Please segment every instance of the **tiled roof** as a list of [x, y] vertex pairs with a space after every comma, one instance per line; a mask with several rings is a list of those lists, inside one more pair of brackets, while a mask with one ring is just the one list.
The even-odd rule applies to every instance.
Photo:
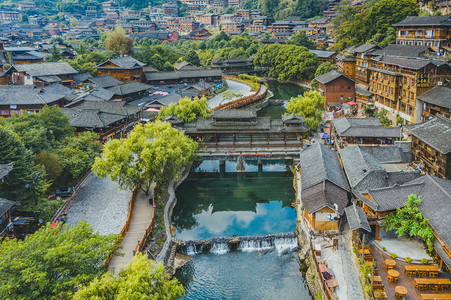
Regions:
[[349, 224], [351, 230], [362, 229], [366, 230], [367, 232], [371, 232], [371, 228], [365, 213], [362, 208], [358, 207], [354, 204], [350, 206], [345, 208], [346, 217]]
[[123, 83], [117, 79], [109, 75], [102, 75], [104, 76], [100, 76], [89, 78], [88, 80], [93, 83], [97, 86], [99, 87], [106, 88], [110, 87]]
[[420, 96], [417, 96], [418, 101], [419, 100], [433, 105], [451, 109], [451, 89], [446, 87], [438, 86], [437, 86], [428, 91]]
[[376, 44], [368, 43], [366, 43], [354, 48], [352, 52], [357, 53], [365, 53], [372, 50], [376, 49], [380, 49], [380, 47]]
[[338, 53], [334, 52], [336, 51], [332, 51], [316, 50], [309, 50], [310, 53], [314, 53], [315, 54], [320, 58], [328, 58]]
[[67, 95], [47, 92], [41, 88], [35, 88], [32, 86], [11, 86], [7, 85], [1, 86], [0, 84], [0, 105], [38, 105], [51, 104], [64, 98]]
[[321, 143], [317, 143], [304, 150], [300, 154], [302, 189], [306, 189], [319, 183], [327, 180], [347, 191], [350, 191], [347, 181], [336, 152], [329, 149]]
[[435, 26], [446, 25], [451, 27], [451, 16], [449, 15], [444, 15], [440, 16], [409, 16], [407, 17], [403, 20], [395, 24], [391, 25], [395, 27], [406, 26]]
[[372, 51], [370, 54], [376, 56], [381, 56], [383, 55], [388, 56], [409, 57], [413, 58], [414, 57], [423, 57], [425, 53], [428, 49], [431, 49], [427, 46], [423, 46], [405, 45], [390, 44], [385, 47], [385, 48]]
[[378, 145], [358, 145], [361, 151], [371, 155], [381, 163], [383, 164], [392, 163], [396, 163], [409, 162], [409, 156], [404, 154], [401, 148], [395, 145], [386, 146]]
[[406, 128], [411, 134], [433, 148], [444, 154], [451, 152], [451, 120], [441, 116], [437, 116], [430, 120], [423, 123], [407, 125]]
[[390, 138], [397, 138], [401, 137], [402, 131], [401, 127], [386, 127], [381, 124], [379, 118], [354, 118], [342, 117], [337, 119], [332, 120], [333, 124], [338, 135], [342, 137], [361, 137]]
[[401, 186], [397, 185], [391, 187], [375, 189], [370, 189], [364, 192], [368, 194], [372, 200], [364, 196], [363, 193], [358, 194], [358, 198], [363, 201], [374, 210], [382, 212], [394, 210], [398, 208], [403, 207], [409, 195], [415, 194], [421, 198], [421, 202], [419, 208], [422, 214], [429, 222], [429, 224], [447, 245], [451, 248], [451, 219], [448, 214], [451, 210], [451, 181], [425, 175], [413, 180]]
[[10, 210], [15, 203], [15, 202], [2, 198], [0, 198], [0, 216], [2, 216], [9, 210]]
[[145, 91], [151, 88], [151, 86], [146, 84], [135, 81], [119, 84], [115, 86], [109, 87], [108, 90], [112, 92], [116, 95], [123, 96], [128, 95], [133, 93]]
[[12, 66], [19, 72], [24, 72], [32, 76], [64, 75], [75, 74], [79, 73], [66, 62], [47, 62], [45, 63], [23, 64], [16, 65]]
[[352, 80], [347, 77], [338, 71], [333, 70], [331, 71], [315, 78], [319, 83], [326, 84], [335, 80], [341, 77], [344, 77], [352, 81]]
[[[348, 193], [340, 187], [328, 181], [323, 181], [319, 183], [306, 189], [303, 189], [301, 193], [301, 199], [302, 203], [309, 214], [315, 213], [323, 208], [327, 207], [337, 212], [342, 216], [345, 208], [349, 202], [348, 197]], [[337, 205], [337, 210], [335, 205]]]
[[0, 181], [3, 178], [11, 172], [13, 168], [13, 164], [11, 163], [7, 164], [0, 164]]
[[217, 77], [222, 76], [221, 70], [215, 69], [207, 69], [205, 70], [192, 70], [186, 71], [180, 70], [182, 71], [167, 72], [145, 73], [147, 81], [177, 80], [185, 78], [196, 78]]
[[97, 66], [98, 69], [104, 69], [102, 68], [111, 69], [115, 67], [104, 67], [103, 65], [109, 62], [113, 63], [114, 65], [119, 66], [116, 68], [123, 69], [132, 69], [141, 68], [146, 65], [145, 64], [129, 56], [125, 56], [127, 57], [122, 57], [110, 59], [107, 61]]
[[389, 56], [385, 56], [387, 57], [381, 57], [378, 61], [382, 62], [386, 64], [394, 65], [410, 69], [417, 70], [421, 69], [427, 66], [432, 64], [436, 66], [448, 65], [447, 64], [447, 62], [443, 61], [439, 61], [427, 59], [413, 58], [405, 58]]

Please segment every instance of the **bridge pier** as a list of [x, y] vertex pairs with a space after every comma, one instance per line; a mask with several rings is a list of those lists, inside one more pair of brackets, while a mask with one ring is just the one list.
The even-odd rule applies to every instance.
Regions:
[[259, 158], [258, 161], [258, 173], [262, 173], [263, 171], [263, 163], [262, 159]]
[[226, 170], [225, 163], [225, 159], [220, 159], [219, 161], [219, 165], [220, 173], [223, 174], [224, 174]]

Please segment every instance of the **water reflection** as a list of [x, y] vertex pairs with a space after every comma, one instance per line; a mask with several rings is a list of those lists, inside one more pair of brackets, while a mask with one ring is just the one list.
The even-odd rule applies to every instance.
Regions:
[[[285, 172], [289, 165], [282, 162], [263, 163], [264, 172], [255, 172], [235, 173], [227, 171], [227, 166], [237, 162], [227, 161], [225, 173], [202, 172], [192, 173], [177, 190], [177, 204], [173, 211], [172, 220], [173, 225], [176, 229], [176, 236], [182, 240], [205, 239], [213, 237], [239, 235], [237, 236], [254, 235], [260, 235], [293, 231], [296, 223], [296, 211], [291, 207], [291, 203], [296, 195], [292, 186], [292, 176], [290, 172]], [[199, 168], [213, 170], [219, 169], [219, 163], [208, 162]], [[246, 170], [258, 170], [257, 160], [254, 164], [246, 160]], [[268, 170], [277, 170], [277, 172]]]

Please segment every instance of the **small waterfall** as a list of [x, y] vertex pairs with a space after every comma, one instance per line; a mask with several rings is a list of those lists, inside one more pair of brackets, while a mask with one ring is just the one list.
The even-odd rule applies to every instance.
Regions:
[[195, 255], [203, 252], [204, 248], [204, 245], [199, 243], [200, 244], [192, 243], [188, 243], [183, 247], [182, 252], [183, 252], [189, 255]]
[[241, 154], [238, 158], [236, 168], [237, 172], [245, 172], [245, 165], [246, 165], [244, 160]]
[[227, 242], [214, 242], [212, 245], [210, 252], [214, 253], [215, 254], [224, 254], [229, 252], [229, 247]]
[[236, 250], [245, 252], [266, 251], [275, 249], [280, 255], [292, 251], [298, 247], [297, 235], [294, 233], [286, 233], [270, 235], [260, 236], [232, 237], [234, 238], [217, 238], [201, 241], [187, 241], [181, 246], [180, 251], [189, 255], [193, 255], [210, 252], [216, 254], [224, 254], [236, 249]]

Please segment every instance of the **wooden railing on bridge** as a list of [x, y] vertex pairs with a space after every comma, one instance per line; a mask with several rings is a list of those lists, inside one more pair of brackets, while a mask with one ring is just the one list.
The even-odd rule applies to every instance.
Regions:
[[153, 233], [154, 222], [155, 218], [155, 188], [153, 194], [153, 199], [152, 208], [153, 206], [152, 212], [151, 219], [141, 239], [138, 241], [137, 246], [136, 245], [134, 252], [133, 250], [133, 255], [136, 255], [136, 253], [141, 252], [142, 252], [146, 244], [146, 242], [150, 234]]
[[[267, 89], [265, 85], [264, 88], [260, 82], [258, 87], [257, 92], [252, 95], [240, 98], [220, 105], [212, 109], [212, 111], [216, 110], [225, 109], [231, 109], [247, 107], [263, 99], [267, 96]], [[228, 75], [224, 77], [226, 77], [232, 79], [230, 80], [243, 81], [239, 77], [235, 76]], [[262, 89], [264, 89], [263, 93]]]
[[[119, 234], [119, 238], [113, 243], [116, 244], [120, 244], [123, 238], [124, 238], [128, 231], [130, 227], [131, 222], [133, 215], [133, 210], [136, 196], [138, 192], [138, 188], [135, 188], [132, 193], [131, 199], [129, 205], [129, 210], [125, 224]], [[104, 265], [109, 265], [110, 262], [114, 255], [114, 253], [112, 253], [104, 260]]]

